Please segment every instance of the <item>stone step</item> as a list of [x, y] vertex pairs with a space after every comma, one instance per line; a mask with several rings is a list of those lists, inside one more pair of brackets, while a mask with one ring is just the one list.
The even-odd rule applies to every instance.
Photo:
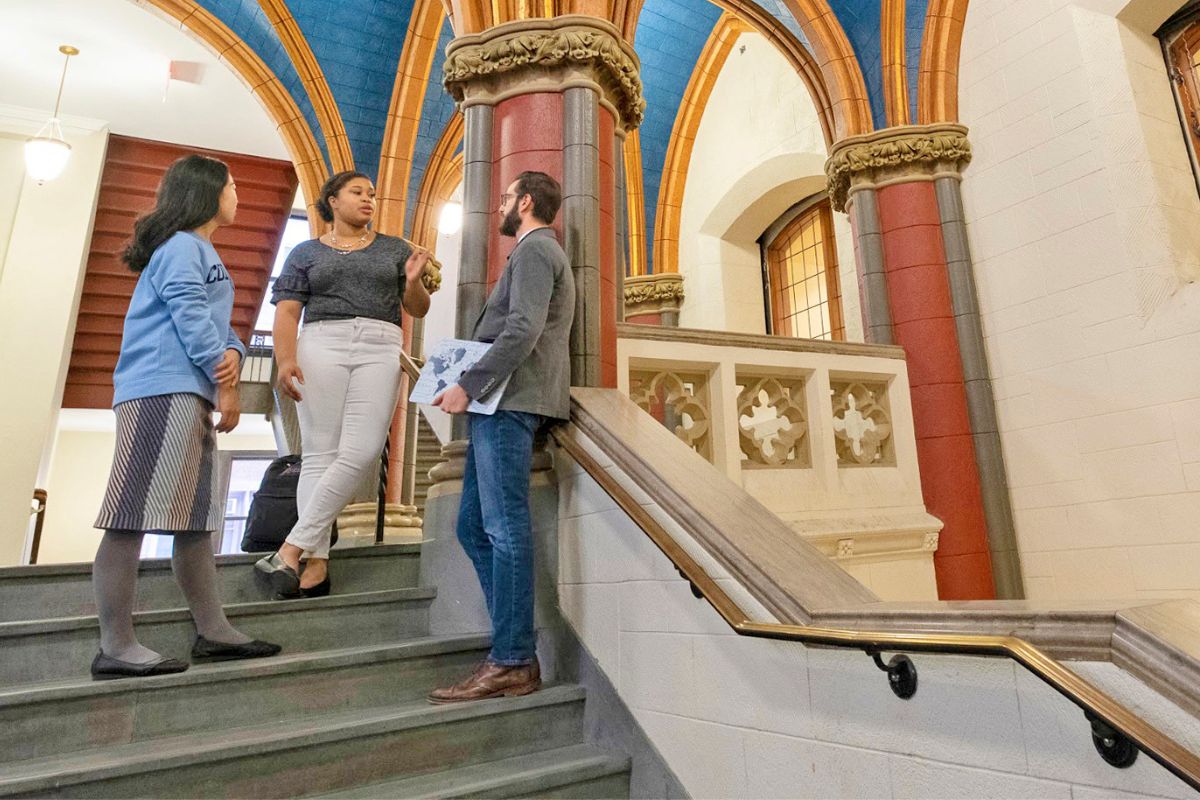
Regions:
[[95, 682], [87, 679], [0, 690], [0, 763], [52, 757], [85, 750], [131, 744], [155, 738], [274, 722], [279, 723], [331, 713], [365, 710], [423, 698], [431, 688], [458, 680], [486, 656], [489, 639], [485, 635], [419, 639], [398, 643], [277, 656], [273, 658], [198, 665], [180, 674], [145, 679]]
[[319, 793], [536, 753], [550, 741], [560, 746], [582, 743], [584, 690], [576, 686], [554, 686], [525, 697], [497, 699], [453, 706], [432, 706], [422, 701], [369, 711], [356, 711], [279, 725], [271, 724], [158, 739], [102, 750], [0, 766], [0, 796], [51, 796], [65, 798], [105, 798], [128, 797], [177, 798], [237, 797], [282, 798]]
[[[92, 563], [71, 563], [0, 568], [0, 623], [18, 621], [94, 614], [96, 610], [91, 579]], [[331, 550], [330, 572], [334, 593], [342, 594], [381, 589], [413, 587], [418, 583], [420, 544], [392, 544]], [[217, 555], [217, 572], [220, 595], [225, 603], [243, 603], [271, 599], [269, 590], [253, 578], [253, 564], [262, 554]], [[138, 611], [182, 607], [184, 600], [174, 580], [169, 559], [142, 560], [138, 584]]]
[[[248, 635], [282, 644], [286, 654], [390, 643], [429, 634], [429, 607], [437, 592], [431, 588], [410, 588], [327, 596], [323, 598], [231, 604], [224, 608], [233, 625]], [[98, 624], [95, 615], [34, 621], [0, 623], [0, 687], [80, 678], [88, 675], [88, 668], [98, 649]], [[138, 612], [133, 617], [140, 642], [168, 656], [187, 660], [194, 635], [194, 626], [186, 608]]]
[[428, 775], [360, 787], [321, 796], [321, 800], [399, 800], [403, 798], [419, 798], [431, 800], [452, 800], [458, 798], [533, 798], [537, 797], [572, 798], [628, 798], [630, 758], [614, 756], [592, 745], [576, 745]]

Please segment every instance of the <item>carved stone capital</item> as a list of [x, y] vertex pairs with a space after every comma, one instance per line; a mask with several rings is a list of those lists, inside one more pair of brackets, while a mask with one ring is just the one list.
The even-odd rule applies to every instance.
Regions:
[[581, 15], [566, 15], [548, 19], [529, 19], [499, 25], [481, 33], [456, 38], [449, 44], [443, 70], [443, 84], [452, 97], [464, 107], [476, 104], [494, 104], [510, 97], [534, 91], [563, 91], [568, 88], [584, 86], [597, 90], [603, 103], [615, 112], [621, 126], [627, 130], [636, 128], [642, 120], [645, 104], [640, 77], [640, 64], [633, 47], [623, 40], [618, 29], [600, 18]]
[[829, 195], [835, 210], [844, 211], [851, 192], [865, 188], [879, 188], [890, 184], [948, 177], [959, 178], [971, 159], [971, 147], [967, 138], [968, 128], [953, 124], [924, 125], [889, 128], [866, 135], [847, 138], [835, 144], [826, 165]]
[[624, 278], [624, 300], [626, 317], [647, 314], [656, 314], [679, 310], [684, 298], [683, 276], [676, 273], [664, 273]]

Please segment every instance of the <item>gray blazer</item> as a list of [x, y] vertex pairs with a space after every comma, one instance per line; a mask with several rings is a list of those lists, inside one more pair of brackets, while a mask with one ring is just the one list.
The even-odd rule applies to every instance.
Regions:
[[483, 399], [507, 377], [511, 376], [497, 409], [520, 411], [561, 419], [569, 418], [570, 361], [569, 344], [575, 308], [575, 285], [569, 262], [552, 229], [543, 227], [528, 233], [512, 251], [505, 269], [491, 293], [474, 327], [473, 340], [494, 343], [488, 353], [460, 377], [458, 383], [472, 399]]

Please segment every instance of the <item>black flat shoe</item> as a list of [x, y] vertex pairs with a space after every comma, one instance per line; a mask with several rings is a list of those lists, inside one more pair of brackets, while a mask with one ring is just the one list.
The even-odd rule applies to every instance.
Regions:
[[90, 668], [92, 679], [97, 681], [130, 678], [146, 677], [184, 672], [189, 668], [189, 664], [172, 658], [163, 658], [159, 661], [146, 664], [138, 664], [119, 660], [108, 656], [100, 652], [95, 657]]
[[274, 656], [282, 650], [280, 645], [258, 640], [240, 644], [222, 643], [209, 640], [201, 636], [197, 636], [190, 655], [193, 661], [220, 661], [259, 658]]
[[300, 578], [297, 572], [285, 563], [277, 552], [256, 562], [255, 567], [256, 574], [262, 576], [268, 581], [276, 596], [286, 597], [299, 594], [300, 588]]
[[300, 589], [300, 595], [306, 598], [316, 598], [328, 596], [331, 590], [331, 582], [328, 573], [326, 577], [322, 582], [310, 587]]

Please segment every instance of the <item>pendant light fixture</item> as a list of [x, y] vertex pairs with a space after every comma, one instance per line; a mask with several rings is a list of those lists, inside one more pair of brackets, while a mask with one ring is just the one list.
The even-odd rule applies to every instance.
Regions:
[[65, 168], [70, 154], [70, 145], [65, 141], [59, 118], [59, 112], [65, 80], [70, 58], [79, 53], [78, 49], [69, 45], [61, 45], [58, 51], [65, 56], [64, 64], [53, 115], [42, 127], [35, 136], [26, 142], [24, 153], [27, 173], [40, 185], [59, 176]]

